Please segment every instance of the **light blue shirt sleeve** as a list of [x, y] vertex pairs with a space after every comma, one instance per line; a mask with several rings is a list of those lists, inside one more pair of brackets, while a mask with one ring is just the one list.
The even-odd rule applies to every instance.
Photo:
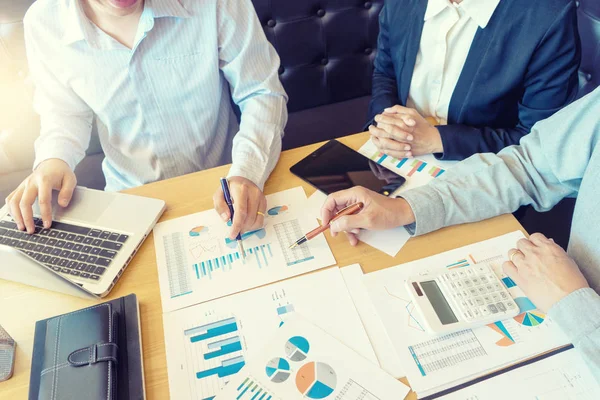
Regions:
[[240, 107], [241, 113], [240, 129], [233, 141], [233, 164], [228, 176], [242, 176], [256, 183], [261, 189], [278, 160], [281, 149], [282, 127], [287, 123], [287, 96], [281, 96], [284, 91], [279, 80], [278, 73], [280, 62], [278, 55], [266, 37], [250, 0], [220, 0], [218, 11], [219, 29], [220, 67], [231, 87], [233, 101]]

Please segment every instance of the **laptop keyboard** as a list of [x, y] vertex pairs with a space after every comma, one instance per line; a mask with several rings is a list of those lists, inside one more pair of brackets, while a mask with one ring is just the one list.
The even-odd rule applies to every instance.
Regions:
[[44, 229], [42, 219], [34, 218], [36, 229], [33, 235], [18, 230], [17, 226], [12, 219], [0, 220], [0, 244], [15, 248], [61, 274], [98, 282], [129, 237], [127, 235], [59, 222], [53, 222], [51, 229]]

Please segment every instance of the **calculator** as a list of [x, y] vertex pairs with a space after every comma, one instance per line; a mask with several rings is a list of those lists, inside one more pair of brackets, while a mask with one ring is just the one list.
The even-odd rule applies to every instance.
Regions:
[[8, 379], [12, 376], [14, 365], [15, 351], [16, 343], [0, 325], [0, 382], [4, 381]]
[[492, 268], [488, 264], [482, 263], [453, 269], [438, 271], [409, 278], [406, 283], [409, 292], [416, 307], [419, 311], [423, 320], [423, 327], [431, 333], [449, 333], [460, 330], [474, 328], [516, 316], [521, 311], [510, 294]]

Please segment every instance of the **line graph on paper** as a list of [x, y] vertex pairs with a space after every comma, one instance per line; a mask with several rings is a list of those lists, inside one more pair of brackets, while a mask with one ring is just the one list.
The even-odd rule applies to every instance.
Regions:
[[405, 317], [406, 325], [410, 328], [422, 332], [426, 332], [422, 324], [414, 303], [412, 300], [408, 300], [392, 293], [386, 285], [385, 289], [389, 296], [399, 301], [401, 305], [405, 311]]

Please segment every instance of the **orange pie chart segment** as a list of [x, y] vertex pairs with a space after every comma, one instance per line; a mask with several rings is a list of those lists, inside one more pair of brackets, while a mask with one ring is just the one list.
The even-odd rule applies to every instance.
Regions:
[[316, 376], [315, 371], [316, 373], [316, 367], [314, 362], [311, 362], [301, 367], [297, 374], [296, 379], [296, 385], [300, 393], [305, 394], [313, 384], [315, 381]]

